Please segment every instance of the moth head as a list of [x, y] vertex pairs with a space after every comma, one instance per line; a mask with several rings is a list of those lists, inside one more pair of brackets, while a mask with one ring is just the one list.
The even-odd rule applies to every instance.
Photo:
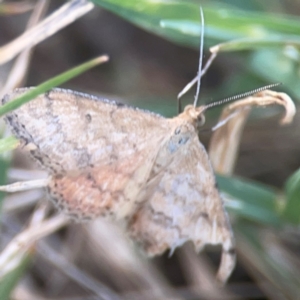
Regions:
[[205, 124], [205, 117], [204, 113], [205, 111], [205, 107], [203, 106], [195, 107], [192, 105], [187, 105], [184, 110], [183, 113], [183, 114], [187, 119], [192, 120], [192, 122], [197, 129]]

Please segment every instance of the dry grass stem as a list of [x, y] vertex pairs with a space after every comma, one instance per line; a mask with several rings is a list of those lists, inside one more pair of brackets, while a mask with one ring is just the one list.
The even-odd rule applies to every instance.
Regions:
[[[0, 92], [0, 96], [17, 87], [21, 86], [26, 76], [30, 60], [31, 54], [32, 53], [31, 49], [24, 49], [14, 63], [12, 68], [3, 87]], [[39, 0], [35, 6], [32, 14], [28, 22], [27, 29], [28, 30], [37, 24], [44, 15], [48, 6], [49, 1]]]
[[15, 168], [11, 167], [8, 171], [7, 177], [8, 175], [9, 180], [20, 181], [31, 180], [45, 178], [47, 177], [47, 172], [40, 170], [30, 170]]
[[[238, 239], [239, 243], [238, 247], [240, 256], [248, 270], [253, 276], [256, 282], [268, 297], [268, 299], [278, 300], [287, 299], [297, 299], [299, 294], [299, 266], [295, 266], [291, 265], [291, 258], [284, 248], [286, 246], [280, 245], [277, 234], [269, 230], [265, 230], [261, 232], [259, 239], [264, 246], [264, 249], [257, 249], [246, 240], [243, 235], [238, 234]], [[266, 258], [270, 262], [266, 264]], [[266, 249], [268, 253], [262, 251]]]
[[[25, 1], [23, 0], [23, 1], [15, 3], [0, 3], [0, 14], [10, 15], [17, 14], [21, 14], [33, 9], [35, 6], [35, 5], [34, 1]], [[1, 0], [0, 2], [2, 2]]]
[[[152, 264], [139, 255], [133, 247], [133, 245], [124, 234], [123, 230], [115, 224], [99, 219], [86, 225], [88, 239], [90, 242], [90, 248], [93, 254], [95, 262], [103, 269], [109, 270], [107, 276], [113, 275], [112, 280], [123, 290], [137, 289], [141, 294], [146, 293], [151, 289], [153, 297], [154, 294], [159, 300], [164, 296], [169, 295], [171, 298], [178, 299], [173, 290], [163, 276], [156, 269]], [[110, 250], [112, 249], [117, 249], [114, 251]]]
[[49, 180], [48, 178], [44, 179], [39, 179], [30, 181], [18, 182], [11, 184], [3, 186], [0, 186], [0, 191], [9, 192], [13, 192], [24, 191], [32, 189], [44, 187], [48, 184]]
[[117, 300], [121, 299], [117, 294], [107, 287], [102, 283], [93, 278], [85, 272], [74, 265], [67, 260], [61, 255], [45, 243], [40, 241], [37, 248], [39, 255], [42, 255], [44, 260], [46, 260], [53, 265], [63, 273], [70, 278], [86, 289], [93, 292], [99, 299], [108, 300]]
[[38, 24], [29, 30], [24, 33], [13, 41], [6, 45], [0, 48], [0, 64], [3, 64], [13, 58], [22, 51], [26, 48], [30, 48], [47, 38], [76, 20], [87, 13], [92, 10], [94, 6], [91, 2], [83, 0], [74, 0], [67, 3], [60, 8]]
[[225, 107], [220, 117], [219, 122], [223, 125], [215, 131], [210, 142], [209, 151], [210, 157], [215, 170], [217, 172], [221, 174], [232, 174], [235, 164], [243, 129], [252, 107], [259, 106], [265, 106], [277, 104], [283, 106], [285, 109], [285, 113], [280, 122], [280, 124], [287, 124], [291, 122], [296, 112], [296, 109], [294, 103], [288, 95], [269, 90], [265, 90], [247, 98], [239, 100]]
[[35, 205], [40, 198], [44, 195], [44, 191], [43, 191], [39, 189], [38, 190], [34, 189], [36, 190], [32, 190], [24, 192], [20, 194], [13, 194], [5, 197], [2, 208], [2, 212], [5, 213], [10, 213], [14, 212], [15, 213], [27, 207], [30, 207]]
[[199, 297], [203, 297], [207, 299], [225, 299], [237, 299], [237, 297], [232, 294], [225, 288], [220, 288], [216, 282], [214, 272], [211, 265], [209, 265], [208, 261], [204, 259], [205, 255], [197, 255], [191, 245], [187, 244], [182, 247], [179, 252], [180, 253], [179, 257], [183, 269], [190, 287]]
[[[27, 250], [32, 247], [35, 242], [41, 238], [46, 236], [52, 233], [58, 229], [66, 225], [69, 221], [63, 215], [58, 215], [47, 220], [41, 220], [37, 227], [37, 223], [34, 216], [33, 220], [34, 226], [30, 226], [22, 232], [17, 235], [6, 247], [0, 254], [0, 279], [17, 266], [23, 258]], [[38, 216], [40, 214], [37, 212]], [[41, 219], [40, 217], [37, 219]]]

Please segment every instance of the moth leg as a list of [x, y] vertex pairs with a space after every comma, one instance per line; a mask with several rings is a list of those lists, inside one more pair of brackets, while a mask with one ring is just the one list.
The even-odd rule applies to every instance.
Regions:
[[34, 180], [21, 182], [17, 182], [12, 184], [0, 186], [0, 191], [7, 192], [11, 192], [9, 193], [15, 192], [24, 191], [32, 189], [41, 188], [47, 186], [49, 182], [49, 179], [37, 179], [39, 180]]

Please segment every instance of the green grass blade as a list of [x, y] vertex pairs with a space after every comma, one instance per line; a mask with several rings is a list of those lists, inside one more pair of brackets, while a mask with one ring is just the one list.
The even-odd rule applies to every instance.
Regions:
[[19, 142], [15, 137], [11, 136], [6, 138], [0, 139], [0, 154], [5, 152], [10, 151], [14, 149], [18, 146]]
[[69, 70], [59, 75], [48, 80], [34, 88], [29, 91], [21, 96], [7, 103], [0, 108], [0, 116], [1, 116], [17, 108], [35, 98], [39, 95], [46, 92], [50, 89], [59, 85], [77, 76], [91, 68], [92, 68], [99, 64], [106, 62], [109, 58], [106, 56], [100, 56], [76, 67]]
[[299, 80], [299, 73], [298, 66], [300, 62], [300, 53], [298, 49], [294, 47], [290, 46], [283, 51], [280, 49], [265, 49], [258, 51], [254, 51], [249, 57], [246, 63], [248, 67], [248, 69], [252, 71], [267, 82], [283, 82], [283, 88], [288, 88], [291, 95], [294, 99], [299, 101], [300, 97]]
[[[205, 30], [206, 46], [235, 39], [239, 40], [221, 48], [229, 50], [250, 49], [265, 46], [285, 45], [291, 43], [299, 45], [300, 22], [298, 18], [286, 15], [279, 15], [262, 12], [255, 12], [247, 10], [236, 9], [236, 8], [217, 1], [210, 1], [202, 4], [205, 17]], [[179, 1], [168, 1], [162, 0], [158, 1], [146, 0], [135, 1], [131, 0], [93, 0], [94, 3], [99, 5], [122, 17], [138, 26], [178, 43], [191, 46], [198, 48], [200, 31], [199, 8], [200, 4], [190, 1], [183, 0]]]
[[[261, 80], [259, 86], [271, 82], [283, 82], [288, 91], [298, 98], [300, 94], [298, 86], [299, 76], [297, 69], [300, 58], [300, 39], [299, 35], [300, 29], [300, 19], [291, 15], [271, 13], [267, 11], [268, 5], [257, 3], [253, 5], [243, 2], [230, 1], [231, 5], [223, 2], [213, 1], [201, 1], [204, 12], [205, 22], [205, 47], [217, 46], [218, 51], [234, 51], [257, 50], [257, 54], [264, 49], [269, 49], [273, 51], [277, 51], [282, 60], [288, 61], [291, 72], [287, 73], [285, 69], [281, 69], [281, 65], [273, 55], [263, 60], [263, 65], [257, 63], [258, 67], [252, 66], [251, 60], [247, 59], [247, 53], [238, 53], [245, 61], [243, 72], [239, 76], [250, 71]], [[94, 3], [116, 14], [130, 22], [138, 26], [173, 42], [190, 47], [199, 48], [200, 23], [199, 8], [200, 4], [195, 1], [181, 0], [160, 0], [156, 1], [148, 0], [93, 0]], [[292, 58], [287, 52], [292, 48], [298, 58]], [[275, 72], [268, 70], [269, 65], [273, 66], [272, 70], [276, 68]], [[259, 7], [261, 11], [253, 11]]]
[[[7, 171], [10, 165], [10, 161], [9, 160], [5, 158], [0, 155], [0, 185], [2, 185], [6, 184], [7, 176]], [[4, 199], [5, 193], [0, 191], [0, 214], [1, 214], [3, 199]], [[1, 219], [1, 215], [0, 217]]]
[[[8, 137], [10, 138], [0, 139], [0, 185], [4, 185], [6, 184], [7, 176], [7, 172], [10, 165], [10, 153], [9, 151], [17, 141], [14, 137]], [[0, 219], [1, 217], [2, 205], [5, 194], [4, 192], [0, 192]]]
[[285, 208], [283, 212], [283, 215], [284, 219], [290, 223], [299, 225], [300, 221], [300, 169], [297, 171], [287, 180], [286, 185], [286, 194], [287, 200]]
[[26, 255], [18, 266], [12, 271], [1, 279], [0, 284], [0, 299], [2, 300], [11, 299], [11, 294], [13, 290], [27, 269], [29, 265], [31, 260], [31, 256], [30, 255]]
[[262, 224], [266, 225], [279, 226], [281, 222], [277, 208], [277, 195], [275, 190], [267, 186], [254, 182], [252, 182], [236, 178], [229, 178], [218, 175], [217, 180], [221, 190], [227, 194], [233, 199], [225, 203], [228, 209], [234, 213], [238, 217]]

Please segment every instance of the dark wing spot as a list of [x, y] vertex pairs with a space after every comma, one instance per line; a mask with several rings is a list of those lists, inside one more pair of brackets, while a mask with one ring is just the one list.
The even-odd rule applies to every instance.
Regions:
[[117, 102], [116, 103], [117, 108], [118, 107], [122, 107], [126, 105], [125, 104]]
[[91, 122], [92, 118], [90, 114], [88, 112], [85, 116], [85, 117], [87, 121], [87, 122]]
[[9, 123], [11, 123], [13, 118], [11, 116], [7, 115], [6, 118]]
[[176, 134], [174, 135], [178, 135], [181, 131], [180, 127], [179, 127], [177, 128], [176, 129], [174, 133]]
[[208, 220], [209, 219], [209, 215], [206, 213], [204, 212], [200, 214], [200, 218], [201, 217]]
[[217, 190], [219, 190], [218, 184], [216, 180], [214, 185]]
[[10, 99], [9, 95], [7, 93], [2, 99], [2, 104], [3, 104], [7, 103]]
[[235, 256], [236, 252], [234, 248], [230, 248], [229, 250], [226, 250], [226, 253], [233, 256], [234, 254]]
[[56, 174], [55, 177], [55, 179], [60, 180], [64, 177], [62, 174]]

